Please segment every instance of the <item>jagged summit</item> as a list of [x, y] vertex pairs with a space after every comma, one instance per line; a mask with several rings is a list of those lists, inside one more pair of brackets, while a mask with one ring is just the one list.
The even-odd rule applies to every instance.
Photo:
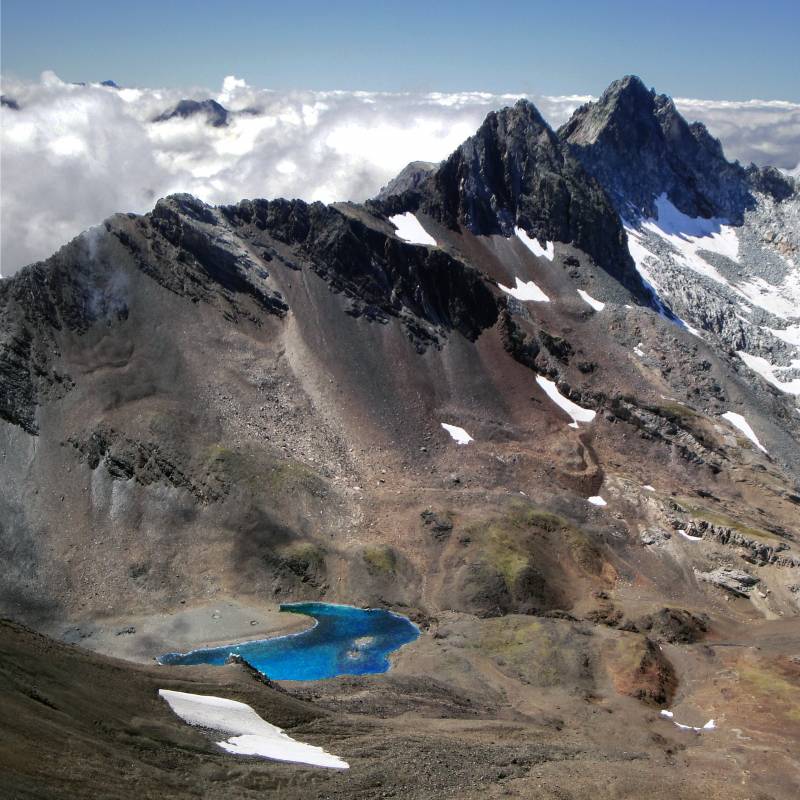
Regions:
[[785, 180], [775, 181], [772, 173], [765, 178], [756, 166], [746, 170], [737, 162], [730, 163], [725, 157], [721, 143], [699, 122], [688, 123], [676, 108], [671, 98], [647, 88], [640, 78], [630, 75], [612, 83], [598, 101], [581, 106], [567, 123], [559, 129], [559, 135], [585, 167], [604, 187], [618, 210], [625, 215], [654, 216], [654, 200], [664, 192], [676, 207], [691, 217], [721, 217], [740, 224], [745, 210], [753, 205], [752, 189], [767, 190], [778, 200], [790, 191]]
[[605, 186], [612, 200], [621, 212], [654, 215], [654, 199], [664, 192], [682, 212], [694, 217], [719, 216], [739, 220], [749, 201], [749, 189], [743, 168], [726, 160], [719, 142], [699, 122], [689, 125], [677, 110], [671, 98], [648, 89], [638, 77], [628, 76], [611, 84], [597, 102], [585, 104], [576, 111], [571, 120], [559, 130], [559, 134], [590, 173]]
[[460, 226], [477, 235], [502, 234], [510, 237], [518, 226], [540, 242], [553, 241], [572, 243], [590, 255], [595, 262], [641, 298], [646, 298], [627, 251], [623, 232], [617, 214], [600, 186], [586, 171], [544, 119], [534, 104], [527, 100], [520, 100], [513, 106], [489, 114], [476, 133], [455, 150], [438, 168], [420, 177], [413, 189], [398, 183], [402, 191], [392, 197], [386, 190], [373, 202], [386, 214], [419, 209], [453, 230]]

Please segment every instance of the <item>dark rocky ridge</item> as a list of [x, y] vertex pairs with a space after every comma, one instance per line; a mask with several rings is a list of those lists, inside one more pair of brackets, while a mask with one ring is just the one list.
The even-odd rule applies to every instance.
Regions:
[[422, 349], [425, 341], [438, 343], [437, 331], [455, 330], [472, 340], [497, 320], [496, 303], [480, 272], [439, 250], [410, 245], [336, 209], [319, 203], [308, 204], [298, 200], [256, 200], [222, 208], [221, 212], [240, 235], [259, 247], [269, 244], [261, 237], [265, 234], [293, 248], [333, 289], [352, 299], [351, 314], [384, 321], [390, 316], [401, 318]]

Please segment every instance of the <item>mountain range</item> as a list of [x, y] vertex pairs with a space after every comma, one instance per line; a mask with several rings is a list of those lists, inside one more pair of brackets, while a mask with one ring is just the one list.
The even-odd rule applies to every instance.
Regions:
[[[800, 735], [800, 193], [797, 181], [772, 168], [733, 164], [702, 124], [686, 122], [670, 99], [628, 75], [554, 131], [528, 100], [488, 115], [476, 133], [439, 164], [415, 162], [364, 204], [255, 199], [213, 207], [187, 194], [163, 197], [147, 215], [116, 214], [0, 284], [0, 533], [2, 630], [13, 715], [0, 758], [15, 787], [53, 786], [67, 774], [75, 797], [96, 793], [113, 762], [133, 764], [116, 797], [155, 792], [170, 762], [182, 764], [170, 796], [252, 794], [281, 785], [300, 796], [287, 766], [278, 775], [248, 761], [231, 768], [209, 743], [184, 741], [176, 725], [127, 701], [113, 711], [112, 694], [149, 692], [153, 668], [134, 665], [177, 646], [261, 633], [276, 603], [308, 599], [391, 608], [416, 620], [424, 634], [400, 653], [389, 674], [270, 689], [263, 703], [347, 756], [352, 772], [313, 774], [303, 797], [528, 797], [795, 797], [797, 783], [796, 744]], [[224, 686], [250, 699], [244, 666], [162, 669], [166, 681]], [[48, 761], [20, 758], [35, 730], [54, 723], [86, 758], [72, 759], [64, 748]], [[93, 675], [102, 703], [63, 689], [72, 674]], [[27, 667], [37, 647], [53, 663], [41, 680]], [[712, 716], [717, 728], [694, 733], [657, 714], [662, 708], [698, 730]], [[97, 721], [87, 739], [85, 715]]]

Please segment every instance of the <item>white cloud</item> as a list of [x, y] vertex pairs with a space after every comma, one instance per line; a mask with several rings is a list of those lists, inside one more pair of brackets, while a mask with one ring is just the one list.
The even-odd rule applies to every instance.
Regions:
[[788, 170], [797, 166], [800, 155], [800, 104], [783, 101], [716, 101], [676, 98], [675, 103], [679, 111], [690, 121], [696, 120], [704, 123], [712, 134], [722, 141], [727, 157], [748, 164], [752, 161], [760, 165], [771, 165]]
[[[159, 196], [185, 190], [210, 203], [233, 203], [243, 198], [284, 196], [323, 201], [367, 199], [411, 160], [439, 161], [476, 130], [488, 111], [513, 103], [519, 96], [479, 92], [441, 93], [407, 93], [276, 91], [257, 89], [230, 75], [224, 79], [221, 90], [124, 89], [66, 84], [50, 71], [34, 83], [3, 79], [3, 93], [18, 100], [22, 110], [1, 109], [0, 144], [2, 239], [0, 270], [6, 276], [29, 262], [47, 257], [75, 235], [117, 211], [147, 212]], [[776, 103], [727, 104], [681, 99], [679, 106], [689, 117], [705, 120], [714, 134], [722, 136], [729, 156], [794, 168], [800, 148], [800, 105]], [[199, 99], [214, 97], [233, 113], [229, 126], [214, 128], [199, 118], [152, 123], [152, 119], [184, 97]], [[532, 97], [535, 104], [554, 127], [561, 125], [588, 96]]]

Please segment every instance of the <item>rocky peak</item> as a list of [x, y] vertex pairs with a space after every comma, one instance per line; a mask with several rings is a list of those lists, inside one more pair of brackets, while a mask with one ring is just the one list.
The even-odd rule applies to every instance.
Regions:
[[386, 189], [371, 205], [386, 214], [421, 210], [452, 230], [460, 227], [478, 235], [513, 235], [516, 226], [543, 243], [547, 241], [570, 243], [583, 250], [599, 265], [645, 301], [647, 296], [630, 259], [618, 217], [602, 189], [561, 141], [531, 102], [522, 99], [513, 106], [489, 114], [475, 134], [467, 140], [437, 168], [410, 188], [398, 183], [399, 193], [391, 195]]
[[604, 187], [618, 210], [625, 215], [655, 215], [654, 200], [663, 193], [683, 212], [694, 217], [721, 217], [740, 223], [745, 209], [751, 206], [753, 201], [746, 172], [740, 165], [726, 161], [721, 145], [700, 122], [689, 124], [677, 110], [671, 98], [647, 89], [639, 77], [627, 76], [610, 85], [597, 102], [589, 103], [577, 109], [570, 121], [559, 130], [559, 134], [583, 165]]
[[417, 190], [420, 185], [437, 166], [437, 163], [422, 161], [412, 161], [403, 168], [400, 173], [386, 184], [379, 192], [376, 199], [383, 200], [411, 191]]

